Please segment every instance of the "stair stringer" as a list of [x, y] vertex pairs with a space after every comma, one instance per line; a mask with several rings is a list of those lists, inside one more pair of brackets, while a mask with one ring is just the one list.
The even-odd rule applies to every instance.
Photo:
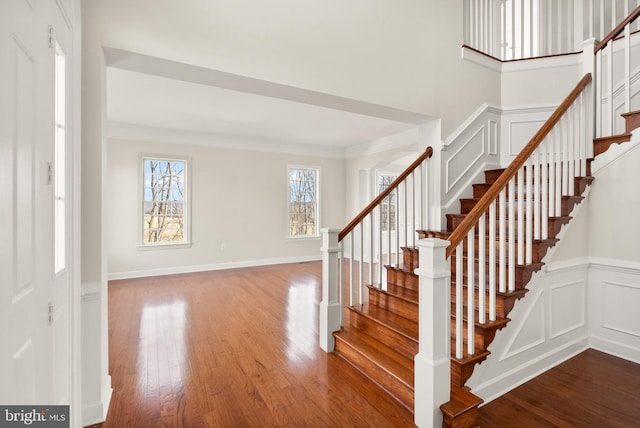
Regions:
[[[526, 287], [531, 291], [522, 299], [518, 300], [509, 315], [511, 321], [507, 327], [499, 331], [488, 348], [491, 353], [485, 361], [476, 366], [465, 386], [487, 403], [588, 348], [587, 295], [588, 256], [587, 252], [588, 202], [588, 197], [569, 214], [574, 218], [568, 224], [563, 226], [558, 236], [560, 241], [555, 247], [551, 248], [543, 259], [545, 266], [533, 275]], [[583, 195], [587, 196], [591, 189], [587, 188]]]
[[630, 141], [618, 144], [613, 144], [603, 153], [595, 158], [592, 163], [591, 166], [592, 175], [595, 175], [599, 171], [607, 167], [612, 163], [638, 145], [640, 141], [640, 127], [631, 132], [631, 137]]

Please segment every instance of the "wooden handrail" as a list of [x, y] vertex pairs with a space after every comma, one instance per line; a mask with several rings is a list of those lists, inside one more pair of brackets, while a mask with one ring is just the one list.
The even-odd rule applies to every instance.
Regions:
[[341, 231], [338, 236], [339, 241], [340, 241], [349, 234], [367, 215], [371, 213], [376, 206], [396, 188], [397, 188], [402, 181], [407, 177], [421, 164], [428, 158], [432, 157], [433, 151], [432, 147], [427, 147], [425, 151], [381, 193], [370, 203], [350, 222]]
[[597, 53], [601, 50], [612, 40], [624, 31], [624, 28], [629, 24], [636, 20], [640, 15], [640, 6], [638, 6], [631, 14], [610, 32], [603, 40], [596, 44], [595, 48], [594, 53]]
[[587, 73], [572, 91], [556, 109], [521, 152], [517, 155], [511, 163], [503, 172], [473, 208], [451, 234], [448, 239], [451, 243], [446, 252], [446, 256], [450, 257], [453, 253], [458, 245], [476, 224], [481, 216], [485, 214], [491, 204], [532, 154], [569, 108], [592, 79], [591, 73]]

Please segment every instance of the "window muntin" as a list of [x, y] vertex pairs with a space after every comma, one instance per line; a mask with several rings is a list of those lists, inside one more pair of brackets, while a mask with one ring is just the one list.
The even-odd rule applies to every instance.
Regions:
[[181, 244], [187, 242], [187, 199], [186, 184], [187, 161], [183, 159], [151, 158], [143, 158], [143, 180], [142, 241], [142, 245]]
[[[389, 195], [382, 200], [380, 206], [380, 222], [382, 231], [396, 230], [397, 195], [397, 191], [392, 191]], [[377, 194], [381, 194], [398, 176], [387, 174], [379, 174], [377, 182]]]
[[289, 167], [288, 170], [288, 237], [295, 238], [315, 237], [319, 236], [319, 223], [318, 182], [319, 170], [315, 168]]

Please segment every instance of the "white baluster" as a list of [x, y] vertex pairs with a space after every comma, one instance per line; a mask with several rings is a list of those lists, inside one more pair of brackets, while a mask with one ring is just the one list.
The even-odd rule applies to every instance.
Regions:
[[602, 0], [600, 2], [600, 15], [599, 13], [600, 21], [600, 31], [599, 40], [600, 40], [604, 39], [605, 35], [604, 19], [605, 15], [605, 10], [604, 1]]
[[407, 191], [408, 183], [408, 179], [405, 179], [404, 184], [404, 242], [406, 247], [410, 246], [409, 245], [408, 236], [409, 227], [410, 227], [408, 223], [408, 189]]
[[467, 351], [470, 355], [474, 354], [475, 349], [474, 336], [474, 330], [475, 324], [474, 320], [475, 302], [475, 280], [474, 276], [475, 268], [475, 248], [474, 237], [475, 229], [473, 226], [468, 233], [467, 238], [467, 320]]
[[359, 275], [359, 303], [362, 304], [365, 302], [363, 297], [364, 293], [364, 220], [359, 224], [360, 236], [360, 252]]
[[[411, 186], [413, 189], [413, 201], [411, 209], [411, 222], [413, 231], [410, 233], [413, 238], [413, 242], [412, 244], [415, 249], [416, 243], [416, 232], [417, 228], [416, 221], [416, 176], [415, 171], [411, 175], [411, 180], [413, 180], [413, 186]], [[422, 169], [422, 166], [419, 168]]]
[[[344, 301], [344, 244], [341, 240], [337, 245], [338, 251], [338, 294], [337, 298], [340, 308], [343, 308], [344, 304], [343, 299]], [[344, 326], [344, 311], [340, 309], [340, 326]], [[333, 240], [333, 237], [329, 238]], [[324, 266], [324, 259], [323, 264]]]
[[395, 224], [396, 252], [396, 266], [399, 267], [400, 265], [400, 193], [400, 189], [398, 186], [394, 191], [396, 196], [395, 203]]
[[612, 61], [613, 53], [613, 40], [609, 41], [605, 50], [607, 54], [607, 90], [606, 95], [607, 99], [606, 120], [606, 128], [607, 136], [613, 135], [614, 131], [614, 124], [615, 120], [614, 116], [613, 99], [613, 59]]
[[562, 139], [562, 196], [568, 195], [569, 179], [569, 149], [570, 145], [569, 142], [572, 137], [571, 133], [572, 127], [567, 114], [560, 123], [565, 130], [565, 138]]
[[521, 167], [517, 173], [517, 221], [517, 235], [518, 233], [517, 242], [517, 263], [520, 265], [524, 265], [525, 261], [525, 229], [524, 225], [525, 213], [524, 205], [525, 197], [524, 184], [525, 186], [524, 167]]
[[528, 265], [532, 263], [532, 234], [533, 222], [532, 216], [533, 212], [532, 207], [532, 200], [533, 196], [532, 189], [532, 165], [530, 159], [525, 162], [526, 184], [525, 209], [526, 213], [525, 220], [525, 263]]
[[374, 212], [376, 211], [372, 211], [368, 217], [370, 229], [369, 238], [370, 255], [369, 262], [369, 279], [370, 285], [374, 286], [375, 284], [374, 272], [375, 254], [375, 247], [374, 240], [375, 242]]
[[515, 177], [508, 182], [508, 273], [507, 277], [508, 281], [508, 287], [509, 291], [515, 290], [515, 266], [516, 262], [515, 251], [516, 246], [515, 241], [516, 241], [515, 220], [515, 190], [516, 182]]
[[[562, 158], [563, 158], [561, 146], [562, 146], [561, 140], [565, 140], [566, 136], [562, 127], [561, 127], [556, 135], [558, 137], [554, 139], [555, 163], [555, 181], [554, 198], [555, 216], [562, 216], [562, 206], [561, 202], [562, 194]], [[556, 126], [562, 126], [561, 122]]]
[[500, 60], [506, 60], [508, 52], [507, 29], [507, 24], [506, 26], [507, 18], [507, 3], [503, 2], [501, 4], [501, 15], [502, 19], [501, 32], [501, 53]]
[[603, 122], [603, 110], [602, 106], [603, 96], [603, 80], [602, 51], [600, 51], [596, 54], [595, 77], [595, 83], [596, 87], [595, 94], [595, 114], [596, 136], [599, 137], [604, 135]]
[[555, 216], [555, 191], [556, 161], [555, 142], [558, 137], [558, 133], [555, 127], [548, 135], [546, 140], [547, 146], [547, 150], [549, 158], [549, 180], [548, 191], [549, 193], [548, 198], [549, 212], [549, 216]]
[[392, 260], [393, 255], [392, 250], [392, 224], [391, 220], [392, 196], [394, 191], [392, 191], [387, 198], [387, 245], [388, 256], [387, 257], [387, 263], [390, 267], [393, 263], [393, 258]]
[[548, 194], [549, 186], [549, 172], [548, 170], [549, 164], [547, 148], [547, 141], [545, 140], [540, 145], [541, 159], [541, 198], [541, 239], [544, 240], [548, 239], [548, 228], [549, 206], [549, 198]]
[[463, 356], [463, 297], [464, 299], [463, 290], [463, 245], [462, 242], [456, 247], [456, 358], [461, 359]]
[[571, 185], [573, 181], [572, 178], [575, 170], [574, 159], [574, 147], [576, 136], [576, 125], [574, 115], [575, 110], [572, 106], [567, 112], [565, 117], [568, 122], [568, 130], [567, 153], [567, 170], [565, 175], [566, 177], [566, 189], [564, 195], [573, 196], [573, 190], [574, 186]]
[[379, 252], [378, 275], [378, 283], [380, 287], [382, 286], [383, 270], [383, 243], [382, 210], [382, 204], [378, 205], [379, 213], [379, 241], [378, 246]]
[[532, 155], [533, 163], [532, 161], [533, 171], [533, 183], [534, 187], [533, 192], [533, 202], [534, 206], [533, 217], [533, 229], [534, 239], [539, 240], [541, 235], [540, 211], [541, 209], [541, 170], [539, 154], [538, 149]]
[[[478, 321], [483, 324], [486, 322], [486, 265], [486, 253], [485, 249], [486, 245], [486, 214], [484, 214], [479, 218], [478, 225], [478, 279], [479, 289], [478, 293], [479, 309], [479, 317]], [[492, 268], [491, 264], [488, 268]]]
[[624, 94], [625, 108], [624, 112], [630, 112], [631, 107], [630, 104], [630, 94], [631, 90], [630, 86], [631, 78], [631, 63], [630, 52], [631, 54], [630, 45], [631, 39], [630, 26], [631, 25], [627, 24], [624, 29]]
[[350, 244], [350, 249], [349, 272], [349, 305], [352, 306], [354, 305], [354, 271], [353, 267], [354, 259], [354, 235], [351, 231], [349, 234]]
[[490, 245], [489, 250], [489, 321], [496, 321], [496, 252], [495, 248], [496, 244], [496, 203], [494, 200], [489, 207], [489, 241]]
[[589, 39], [594, 37], [595, 36], [594, 29], [594, 7], [593, 0], [589, 0], [588, 13], [588, 35], [583, 39]]
[[499, 288], [500, 292], [506, 292], [506, 251], [506, 207], [505, 203], [506, 197], [506, 191], [504, 188], [500, 193], [498, 204], [499, 226]]

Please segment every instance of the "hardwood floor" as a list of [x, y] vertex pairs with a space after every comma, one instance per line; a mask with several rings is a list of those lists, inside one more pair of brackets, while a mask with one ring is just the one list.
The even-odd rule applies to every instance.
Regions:
[[109, 283], [109, 331], [110, 371], [114, 391], [107, 419], [100, 427], [189, 427], [340, 426], [403, 427], [413, 426], [413, 415], [335, 355], [321, 352], [318, 342], [318, 306], [320, 298], [321, 266], [319, 262], [283, 265], [116, 281]]
[[[118, 281], [109, 283], [109, 327], [110, 371], [114, 392], [106, 422], [94, 427], [241, 427], [286, 426], [413, 427], [413, 415], [335, 355], [322, 352], [318, 344], [318, 310], [321, 269], [320, 262], [313, 262]], [[482, 428], [507, 427], [640, 427], [640, 366], [594, 350], [588, 350], [481, 408], [480, 423]]]
[[508, 426], [527, 428], [552, 427], [578, 428], [583, 427], [603, 428], [608, 427], [640, 427], [640, 365], [591, 349], [589, 349], [564, 363], [548, 371], [493, 401], [480, 409], [480, 427], [485, 428], [501, 428]]

